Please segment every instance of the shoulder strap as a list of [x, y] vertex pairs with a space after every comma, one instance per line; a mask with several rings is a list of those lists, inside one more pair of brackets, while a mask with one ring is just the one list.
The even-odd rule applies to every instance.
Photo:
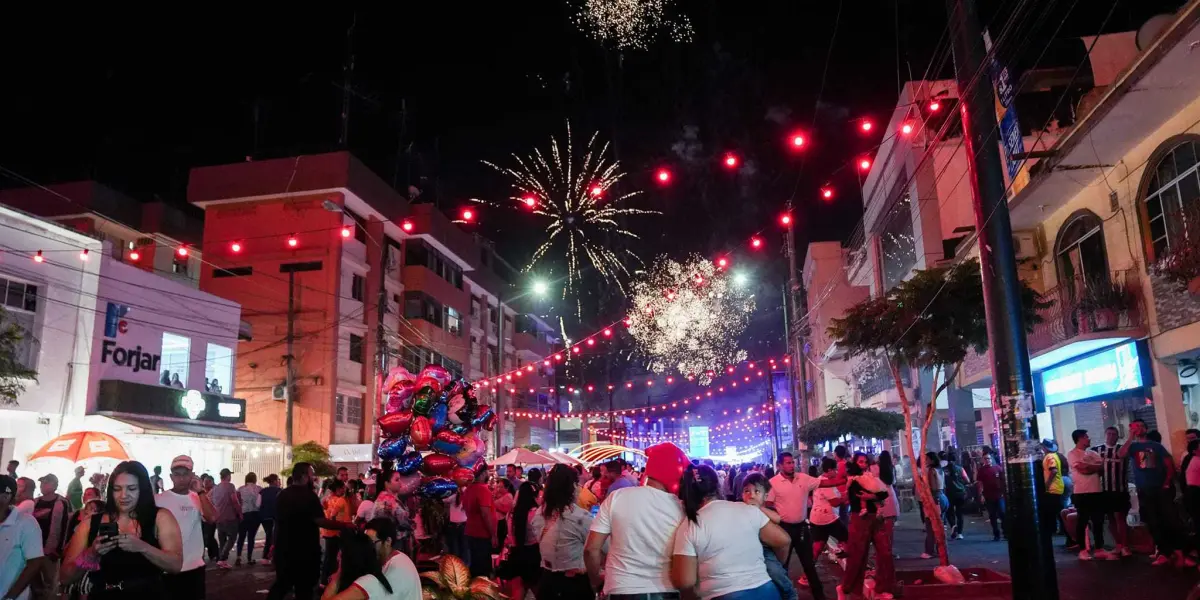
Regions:
[[93, 544], [98, 533], [98, 528], [104, 513], [96, 513], [90, 518], [89, 531], [87, 541], [89, 547]]

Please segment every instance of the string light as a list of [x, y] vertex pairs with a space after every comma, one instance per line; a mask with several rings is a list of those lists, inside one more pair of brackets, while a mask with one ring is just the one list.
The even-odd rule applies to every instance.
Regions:
[[38, 250], [33, 258], [36, 263], [43, 263], [45, 259], [44, 258], [42, 250]]
[[132, 250], [128, 256], [131, 262], [136, 262], [140, 260], [140, 254], [137, 250]]
[[84, 249], [80, 252], [79, 256], [80, 260], [85, 261], [89, 260], [89, 251], [88, 249]]
[[189, 253], [188, 247], [184, 246], [179, 246], [176, 250], [177, 256], [182, 257], [187, 257]]
[[348, 226], [343, 226], [341, 230], [341, 236], [344, 238], [350, 238], [352, 235], [352, 229]]
[[475, 217], [475, 212], [468, 208], [464, 208], [460, 213], [460, 217], [463, 222], [471, 222]]
[[941, 107], [940, 103], [936, 98], [929, 103], [929, 109], [931, 112], [935, 112], [939, 111]]
[[910, 123], [906, 122], [901, 127], [901, 133], [906, 136], [911, 134], [914, 130], [914, 126]]
[[734, 154], [730, 153], [725, 153], [723, 160], [723, 164], [728, 168], [732, 169], [737, 167], [739, 163], [738, 157]]
[[656, 174], [656, 178], [660, 183], [665, 184], [669, 182], [671, 178], [671, 174], [669, 170], [665, 169], [659, 169]]
[[750, 242], [750, 246], [754, 249], [759, 249], [763, 247], [763, 242], [761, 238], [756, 236], [751, 238]]
[[826, 186], [822, 188], [820, 192], [823, 199], [828, 200], [832, 199], [834, 195], [834, 191], [832, 187]]
[[803, 135], [799, 133], [795, 133], [791, 138], [791, 143], [792, 147], [797, 149], [803, 147], [806, 141]]
[[869, 158], [864, 157], [860, 159], [858, 164], [860, 169], [863, 171], [868, 171], [871, 166], [871, 162]]
[[242, 251], [243, 247], [241, 243], [235, 241], [230, 244], [230, 250], [234, 253], [239, 253]]
[[784, 213], [786, 214], [781, 215], [779, 219], [780, 224], [784, 226], [790, 226], [792, 222], [792, 218], [790, 214]]
[[298, 239], [294, 234], [288, 237], [286, 242], [288, 247], [294, 248], [298, 246]]
[[409, 220], [404, 220], [401, 224], [401, 229], [405, 232], [412, 232], [414, 228], [414, 224]]

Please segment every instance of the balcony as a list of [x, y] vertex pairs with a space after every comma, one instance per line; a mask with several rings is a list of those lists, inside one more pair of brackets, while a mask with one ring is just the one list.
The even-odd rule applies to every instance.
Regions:
[[1081, 277], [1069, 280], [1043, 294], [1044, 299], [1054, 304], [1040, 311], [1042, 322], [1034, 326], [1027, 338], [1030, 356], [1034, 357], [1076, 341], [1117, 337], [1139, 337], [1146, 327], [1146, 316], [1143, 303], [1142, 282], [1135, 269], [1112, 272], [1109, 282], [1099, 284], [1086, 282]]

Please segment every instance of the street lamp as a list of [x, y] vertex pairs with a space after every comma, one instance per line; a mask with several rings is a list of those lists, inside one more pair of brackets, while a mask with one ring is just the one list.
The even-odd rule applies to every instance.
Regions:
[[543, 280], [534, 280], [532, 287], [533, 293], [538, 296], [545, 296], [549, 291], [549, 286], [547, 282]]

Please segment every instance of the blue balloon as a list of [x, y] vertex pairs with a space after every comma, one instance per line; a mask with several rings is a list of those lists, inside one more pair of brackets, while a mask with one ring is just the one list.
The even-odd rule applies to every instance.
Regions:
[[418, 451], [412, 451], [397, 458], [395, 462], [395, 470], [402, 475], [409, 475], [416, 472], [419, 468], [422, 462], [422, 454]]
[[462, 450], [462, 444], [453, 443], [442, 440], [436, 439], [431, 443], [431, 449], [436, 452], [453, 456]]
[[466, 435], [472, 431], [472, 427], [468, 424], [461, 424], [457, 425], [452, 425], [449, 430], [459, 435]]
[[446, 401], [447, 397], [443, 395], [436, 405], [432, 409], [429, 416], [432, 426], [432, 430], [435, 432], [441, 431], [447, 424], [448, 412], [448, 406]]
[[495, 414], [493, 409], [489, 407], [485, 412], [481, 413], [473, 419], [472, 418], [471, 425], [475, 428], [484, 427], [490, 431], [492, 423], [495, 419]]
[[425, 497], [435, 499], [444, 499], [452, 495], [457, 492], [458, 487], [456, 483], [448, 479], [440, 477], [433, 477], [422, 484], [418, 491], [419, 494]]
[[377, 454], [381, 460], [393, 460], [403, 456], [409, 444], [409, 437], [404, 435], [381, 441], [377, 450]]

